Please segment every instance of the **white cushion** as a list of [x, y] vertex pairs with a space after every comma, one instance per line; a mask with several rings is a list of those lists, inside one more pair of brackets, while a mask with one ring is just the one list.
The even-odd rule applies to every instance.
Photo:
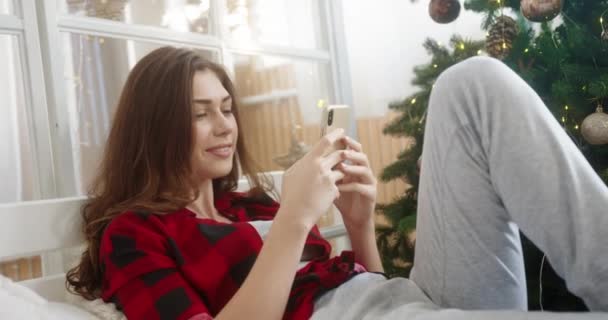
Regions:
[[32, 290], [9, 279], [0, 275], [0, 319], [23, 320], [97, 320], [100, 319], [83, 310], [75, 306], [63, 303], [49, 302]]

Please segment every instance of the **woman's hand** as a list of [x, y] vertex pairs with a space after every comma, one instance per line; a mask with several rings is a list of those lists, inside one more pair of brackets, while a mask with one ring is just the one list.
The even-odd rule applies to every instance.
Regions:
[[362, 151], [361, 144], [349, 137], [344, 137], [342, 141], [346, 144], [347, 149], [342, 151], [344, 160], [349, 160], [350, 164], [342, 163], [337, 166], [337, 169], [344, 173], [344, 178], [338, 182], [338, 189], [340, 192], [340, 196], [334, 203], [342, 215], [345, 225], [349, 228], [362, 228], [373, 224], [373, 216], [377, 195], [377, 181], [370, 167], [368, 158]]
[[290, 221], [303, 224], [309, 230], [329, 208], [334, 200], [338, 198], [340, 193], [336, 182], [344, 178], [344, 173], [335, 166], [345, 159], [342, 150], [330, 152], [339, 141], [345, 138], [344, 130], [338, 129], [327, 134], [313, 147], [311, 151], [298, 161], [284, 173], [283, 178], [281, 196], [281, 208], [285, 210], [280, 210]]

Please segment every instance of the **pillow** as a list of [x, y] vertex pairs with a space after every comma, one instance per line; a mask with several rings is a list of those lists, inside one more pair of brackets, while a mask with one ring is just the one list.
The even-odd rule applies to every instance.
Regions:
[[44, 319], [44, 308], [46, 301], [37, 294], [28, 288], [18, 284], [7, 278], [0, 275], [0, 319], [25, 319]]
[[45, 319], [52, 320], [98, 320], [101, 319], [84, 310], [76, 306], [65, 303], [49, 302], [47, 305], [47, 312], [50, 316]]
[[48, 302], [43, 298], [31, 289], [0, 275], [0, 319], [21, 320], [97, 320], [100, 319], [87, 312], [75, 306], [63, 303]]
[[66, 301], [73, 305], [78, 307], [83, 310], [85, 310], [101, 319], [106, 320], [127, 320], [126, 316], [120, 311], [116, 309], [115, 305], [112, 303], [105, 303], [102, 299], [98, 299], [90, 301], [85, 299], [80, 296], [72, 294], [68, 292], [66, 294]]

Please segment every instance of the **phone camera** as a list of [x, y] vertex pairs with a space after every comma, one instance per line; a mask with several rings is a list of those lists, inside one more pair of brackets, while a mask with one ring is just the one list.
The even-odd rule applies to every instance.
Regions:
[[328, 114], [328, 118], [327, 123], [328, 127], [330, 125], [332, 125], [333, 121], [333, 111], [335, 110], [330, 110]]

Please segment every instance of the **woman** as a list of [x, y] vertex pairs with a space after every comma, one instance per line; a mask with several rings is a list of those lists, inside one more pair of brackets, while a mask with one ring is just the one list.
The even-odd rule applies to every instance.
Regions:
[[[224, 70], [190, 50], [165, 47], [150, 53], [137, 64], [129, 76], [119, 102], [101, 168], [88, 203], [83, 212], [88, 246], [79, 265], [68, 273], [69, 286], [88, 299], [99, 297], [116, 304], [130, 319], [275, 319], [399, 317], [422, 312], [432, 317], [442, 313], [430, 300], [444, 307], [525, 309], [525, 287], [512, 220], [540, 233], [536, 239], [568, 279], [580, 284], [580, 292], [592, 308], [606, 310], [603, 292], [570, 268], [574, 260], [563, 259], [548, 238], [547, 229], [532, 218], [507, 217], [501, 199], [521, 200], [508, 171], [527, 172], [528, 166], [514, 168], [507, 160], [515, 156], [490, 148], [510, 137], [513, 128], [502, 128], [489, 110], [475, 110], [487, 93], [474, 89], [471, 96], [458, 96], [460, 91], [445, 88], [440, 80], [429, 113], [423, 162], [416, 263], [413, 282], [406, 279], [385, 280], [374, 238], [373, 217], [377, 184], [359, 144], [338, 130], [329, 133], [284, 174], [280, 206], [266, 195], [269, 190], [251, 164], [240, 129], [234, 89]], [[608, 204], [608, 191], [554, 123], [534, 98], [528, 112], [521, 106], [518, 110], [541, 122], [540, 139], [547, 139], [553, 146], [551, 157], [544, 163], [572, 171], [590, 182], [599, 204]], [[330, 260], [330, 247], [313, 225], [334, 202], [340, 211], [354, 249]], [[598, 253], [607, 240], [596, 237], [607, 219], [594, 212], [590, 226], [594, 244], [581, 234], [583, 244]], [[582, 229], [569, 212], [557, 212], [556, 217], [573, 225], [565, 227], [559, 246], [580, 245], [569, 236]], [[471, 61], [469, 67], [496, 71], [509, 81], [514, 77], [495, 61]], [[463, 123], [486, 131], [493, 141], [481, 141], [472, 133], [453, 135]], [[247, 193], [234, 193], [239, 175], [239, 166], [254, 187]], [[467, 262], [477, 268], [461, 268], [462, 262], [452, 269], [450, 251], [475, 259]], [[582, 203], [567, 188], [547, 191], [547, 195], [570, 197], [570, 208]], [[482, 196], [465, 193], [454, 199], [453, 181], [466, 184], [469, 192], [483, 192]], [[445, 279], [472, 272], [481, 279], [481, 283]], [[487, 296], [483, 284], [506, 286], [498, 294]], [[453, 98], [454, 110], [440, 110], [437, 100]], [[460, 311], [449, 315], [469, 318], [482, 313]], [[488, 167], [498, 166], [499, 177], [487, 177]], [[490, 182], [506, 180], [500, 195]], [[531, 90], [517, 82], [516, 89], [533, 98]], [[446, 226], [448, 218], [452, 224], [473, 228], [471, 232]], [[446, 173], [446, 162], [465, 169]], [[456, 218], [439, 215], [440, 210], [455, 210]], [[348, 150], [334, 150], [336, 144], [346, 143]], [[504, 317], [529, 315], [504, 311]], [[534, 183], [544, 182], [545, 175], [540, 173]], [[467, 221], [473, 214], [483, 222]], [[464, 74], [454, 69], [447, 77]], [[486, 217], [476, 213], [477, 209], [486, 211]], [[491, 130], [504, 130], [504, 137]], [[448, 140], [463, 146], [446, 145]], [[441, 146], [450, 152], [439, 152]], [[470, 112], [470, 118], [460, 118]]]

